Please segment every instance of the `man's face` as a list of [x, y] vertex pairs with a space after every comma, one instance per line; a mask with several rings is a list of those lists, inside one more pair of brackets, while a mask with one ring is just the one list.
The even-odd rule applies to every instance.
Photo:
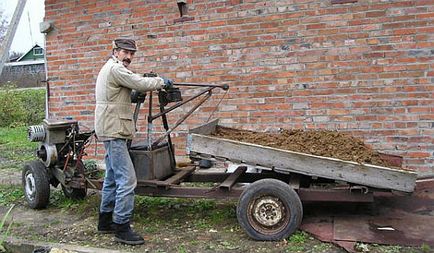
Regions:
[[125, 67], [128, 67], [132, 60], [134, 56], [135, 52], [130, 50], [122, 49], [118, 50], [114, 50], [114, 55], [118, 60], [122, 62]]

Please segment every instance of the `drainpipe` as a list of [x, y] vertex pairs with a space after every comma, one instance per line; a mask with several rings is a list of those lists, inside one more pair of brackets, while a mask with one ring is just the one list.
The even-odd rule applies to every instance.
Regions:
[[45, 79], [46, 84], [45, 109], [45, 119], [49, 119], [49, 96], [50, 90], [48, 72], [47, 52], [47, 48], [46, 43], [47, 39], [47, 35], [53, 28], [53, 22], [51, 21], [45, 21], [40, 23], [40, 32], [44, 34], [44, 51], [45, 49], [44, 55], [44, 59]]
[[47, 33], [44, 33], [44, 61], [45, 79], [46, 85], [45, 104], [45, 119], [48, 119], [49, 117], [49, 92], [50, 94], [49, 84], [48, 69], [47, 56], [46, 51], [47, 53], [46, 46], [46, 39]]

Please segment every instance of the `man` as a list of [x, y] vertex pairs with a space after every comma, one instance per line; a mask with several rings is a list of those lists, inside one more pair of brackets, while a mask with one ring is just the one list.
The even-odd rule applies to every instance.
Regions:
[[134, 206], [134, 192], [137, 182], [134, 168], [127, 147], [127, 141], [133, 138], [135, 129], [132, 116], [130, 94], [133, 89], [143, 92], [172, 87], [172, 81], [158, 77], [143, 77], [134, 73], [127, 69], [137, 49], [135, 41], [131, 39], [115, 39], [113, 43], [112, 56], [102, 68], [97, 78], [96, 85], [95, 129], [98, 139], [103, 141], [106, 152], [105, 158], [106, 168], [99, 216], [98, 229], [99, 233], [115, 233], [115, 241], [132, 245], [144, 244], [143, 238], [131, 229], [130, 224]]

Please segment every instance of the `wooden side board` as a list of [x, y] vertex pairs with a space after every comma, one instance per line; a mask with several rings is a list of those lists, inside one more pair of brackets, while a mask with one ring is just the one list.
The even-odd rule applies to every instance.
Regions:
[[350, 161], [345, 161], [338, 159], [318, 156], [279, 149], [253, 144], [218, 138], [194, 133], [190, 133], [188, 139], [189, 152], [204, 154], [215, 157], [224, 157], [229, 160], [238, 161], [251, 165], [256, 165], [270, 168], [278, 172], [291, 172], [343, 181], [377, 188], [401, 191], [406, 192], [413, 192], [415, 185], [417, 174], [413, 172], [372, 165], [359, 163]]
[[209, 135], [217, 130], [216, 129], [216, 128], [219, 122], [219, 119], [215, 119], [215, 120], [209, 122], [205, 124], [190, 130], [189, 132], [192, 133], [204, 135]]

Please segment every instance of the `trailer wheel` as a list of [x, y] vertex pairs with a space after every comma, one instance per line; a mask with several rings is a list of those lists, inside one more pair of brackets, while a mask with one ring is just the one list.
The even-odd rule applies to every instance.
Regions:
[[64, 194], [67, 198], [78, 200], [81, 200], [85, 198], [87, 194], [87, 189], [82, 189], [66, 187], [63, 184], [62, 186], [62, 190]]
[[253, 183], [246, 188], [241, 195], [239, 201], [237, 208], [237, 218], [240, 225], [252, 239], [268, 241], [284, 239], [296, 231], [300, 224], [303, 216], [302, 204], [298, 195], [289, 185], [279, 180], [273, 179], [263, 179]]
[[38, 160], [34, 160], [24, 166], [22, 173], [22, 183], [24, 191], [25, 198], [27, 202], [29, 207], [33, 209], [39, 209], [46, 208], [49, 202], [50, 190], [49, 180], [47, 170], [45, 166], [42, 162]]

